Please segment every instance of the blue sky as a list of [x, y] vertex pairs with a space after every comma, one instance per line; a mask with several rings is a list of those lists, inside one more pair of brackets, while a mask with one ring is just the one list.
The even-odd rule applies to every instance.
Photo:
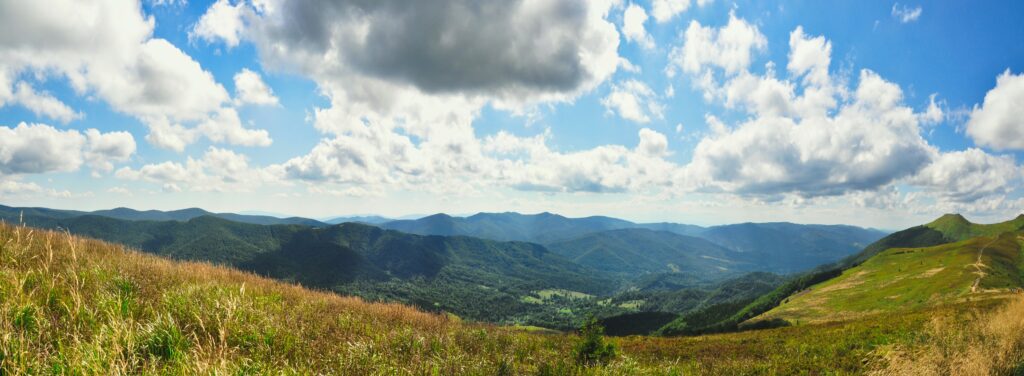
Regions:
[[[372, 4], [265, 1], [56, 1], [45, 6], [7, 1], [0, 5], [0, 24], [8, 25], [0, 45], [0, 165], [0, 204], [85, 209], [111, 208], [170, 209], [196, 206], [217, 211], [257, 211], [316, 217], [362, 214], [397, 216], [443, 212], [463, 214], [485, 211], [556, 212], [571, 216], [607, 215], [636, 220], [710, 224], [752, 221], [842, 223], [891, 228], [919, 223], [953, 210], [979, 221], [997, 221], [1024, 210], [1021, 161], [1024, 157], [1024, 24], [1024, 4], [1017, 2], [770, 2], [684, 1], [418, 2], [384, 1]], [[80, 14], [69, 24], [47, 14]]]

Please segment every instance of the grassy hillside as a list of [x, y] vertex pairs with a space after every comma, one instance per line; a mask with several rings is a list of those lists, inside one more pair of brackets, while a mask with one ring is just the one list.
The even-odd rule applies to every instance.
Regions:
[[[181, 260], [205, 261], [228, 265], [274, 278], [377, 300], [399, 302], [415, 305], [426, 310], [452, 312], [466, 319], [495, 322], [512, 322], [561, 328], [574, 326], [583, 319], [582, 312], [563, 311], [565, 305], [552, 304], [540, 305], [524, 302], [523, 298], [538, 290], [556, 288], [595, 294], [606, 294], [616, 290], [617, 282], [589, 269], [570, 262], [536, 244], [516, 242], [500, 242], [463, 237], [418, 236], [352, 223], [320, 228], [294, 225], [257, 225], [235, 222], [209, 216], [198, 217], [187, 221], [131, 221], [88, 215], [61, 219], [49, 217], [23, 216], [27, 224], [41, 227], [66, 229], [73, 233], [124, 244], [155, 254]], [[589, 305], [588, 310], [606, 310], [595, 303]], [[609, 315], [628, 311], [612, 309]]]
[[789, 298], [781, 305], [760, 316], [758, 320], [782, 319], [792, 323], [839, 320], [879, 312], [886, 312], [942, 304], [971, 299], [987, 299], [1023, 286], [1024, 262], [1024, 236], [1017, 233], [1005, 233], [994, 237], [979, 237], [959, 242], [924, 248], [891, 248], [876, 255], [860, 265], [846, 270], [839, 276], [819, 284]]
[[[952, 231], [956, 229], [969, 228], [982, 229], [982, 231], [1003, 230], [1020, 230], [1024, 224], [1020, 217], [1010, 221], [989, 225], [972, 225], [959, 215], [945, 215], [930, 224], [912, 227], [886, 236], [871, 244], [858, 253], [832, 264], [823, 265], [793, 277], [772, 291], [742, 306], [732, 304], [708, 307], [701, 312], [693, 312], [670, 323], [659, 331], [664, 334], [695, 334], [738, 330], [740, 324], [774, 309], [794, 295], [805, 291], [812, 286], [840, 276], [847, 270], [861, 264], [884, 251], [894, 248], [910, 248], [927, 247], [961, 241], [966, 231]], [[772, 323], [768, 320], [758, 320], [761, 325]]]
[[[805, 373], [859, 374], [873, 371], [903, 373], [903, 354], [920, 351], [939, 354], [913, 364], [941, 371], [968, 359], [987, 368], [971, 368], [986, 372], [1006, 372], [1019, 362], [1024, 338], [1024, 299], [994, 311], [1002, 303], [990, 300], [912, 310], [898, 316], [876, 316], [844, 323], [813, 324], [779, 329], [696, 337], [668, 338], [632, 337], [611, 340], [621, 351], [609, 364], [582, 368], [572, 355], [579, 338], [573, 334], [542, 334], [514, 328], [463, 323], [449, 316], [424, 313], [401, 305], [372, 303], [307, 289], [204, 263], [177, 262], [125, 249], [121, 246], [51, 232], [0, 224], [0, 374], [339, 374], [362, 375], [578, 375], [783, 374]], [[934, 317], [945, 317], [959, 326], [932, 331]]]

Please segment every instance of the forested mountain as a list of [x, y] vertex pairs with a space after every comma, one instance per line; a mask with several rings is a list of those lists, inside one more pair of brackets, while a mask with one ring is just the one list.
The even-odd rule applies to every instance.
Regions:
[[800, 272], [824, 264], [837, 261], [858, 252], [886, 234], [879, 231], [851, 226], [835, 225], [804, 225], [779, 222], [775, 223], [750, 223], [716, 226], [705, 229], [699, 236], [730, 249], [748, 254], [745, 259], [763, 266], [770, 270], [782, 273]]
[[[586, 258], [595, 265], [599, 264], [616, 271], [665, 270], [666, 262], [655, 267], [643, 258], [659, 257], [646, 254], [650, 252], [663, 252], [666, 247], [676, 247], [678, 252], [686, 253], [688, 249], [709, 249], [708, 242], [744, 254], [738, 259], [758, 265], [757, 269], [787, 273], [803, 271], [825, 263], [835, 262], [855, 253], [887, 234], [881, 231], [850, 226], [832, 225], [807, 225], [788, 223], [748, 223], [707, 227], [670, 223], [654, 223], [642, 224], [606, 217], [569, 218], [551, 213], [528, 215], [513, 213], [481, 213], [467, 217], [455, 217], [444, 214], [438, 214], [414, 220], [405, 220], [382, 223], [382, 227], [410, 233], [430, 235], [464, 235], [497, 240], [520, 240], [540, 243], [564, 250], [559, 252], [574, 258], [581, 256], [575, 252], [585, 249], [594, 252]], [[663, 232], [669, 232], [686, 237], [667, 240], [646, 239], [635, 243], [622, 239], [627, 233], [636, 238], [668, 237]], [[631, 258], [637, 255], [642, 257], [625, 263], [617, 262], [617, 258]], [[653, 231], [615, 232], [625, 229], [645, 229]], [[608, 234], [597, 235], [607, 231], [614, 231]], [[706, 259], [702, 265], [712, 261]], [[724, 265], [714, 265], [733, 269]]]
[[382, 227], [414, 234], [431, 235], [464, 235], [496, 240], [509, 240], [526, 241], [544, 244], [573, 238], [598, 231], [636, 227], [634, 223], [614, 218], [597, 216], [581, 218], [569, 218], [548, 212], [532, 215], [507, 212], [505, 213], [480, 213], [467, 217], [455, 217], [444, 214], [437, 214], [413, 220], [400, 220], [383, 223]]
[[578, 263], [601, 271], [631, 275], [654, 273], [679, 272], [710, 278], [732, 275], [742, 271], [757, 270], [766, 270], [751, 262], [753, 258], [746, 254], [736, 252], [700, 238], [686, 236], [664, 231], [656, 231], [638, 228], [629, 228], [591, 233], [578, 238], [552, 243], [547, 245], [552, 251]]

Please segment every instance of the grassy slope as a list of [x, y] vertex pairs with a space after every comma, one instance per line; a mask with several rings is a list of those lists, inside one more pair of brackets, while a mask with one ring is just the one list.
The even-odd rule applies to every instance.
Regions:
[[572, 374], [785, 374], [815, 372], [852, 375], [870, 370], [882, 347], [916, 346], [921, 331], [935, 314], [971, 323], [973, 309], [994, 307], [993, 300], [914, 310], [896, 317], [884, 316], [840, 324], [834, 323], [700, 337], [672, 338], [627, 337], [615, 340], [623, 354], [608, 366], [582, 369], [572, 364], [571, 349], [577, 338], [571, 334], [538, 334], [516, 329], [462, 323], [444, 316], [427, 314], [397, 304], [377, 304], [315, 291], [208, 264], [174, 261], [127, 250], [123, 247], [53, 232], [0, 225], [0, 374], [353, 374], [419, 375]]
[[[754, 318], [774, 309], [792, 296], [818, 284], [840, 276], [845, 271], [863, 263], [880, 253], [892, 248], [927, 247], [965, 240], [972, 234], [991, 234], [1024, 229], [1024, 215], [1019, 216], [1013, 220], [989, 225], [973, 224], [957, 214], [947, 214], [928, 224], [913, 227], [889, 235], [873, 243], [860, 252], [834, 264], [821, 266], [794, 278], [743, 307], [733, 310], [733, 314], [727, 318], [711, 323], [703, 323], [695, 327], [689, 324], [682, 318], [667, 325], [660, 331], [665, 334], [687, 334], [728, 331], [735, 330], [740, 323]], [[719, 312], [715, 316], [723, 316]]]
[[[946, 303], [966, 299], [988, 298], [990, 294], [1004, 292], [1009, 289], [1022, 286], [1020, 265], [1022, 260], [1021, 245], [1016, 233], [1007, 233], [998, 237], [979, 237], [959, 242], [924, 248], [895, 248], [889, 249], [852, 268], [845, 270], [840, 276], [814, 286], [807, 290], [789, 298], [786, 302], [762, 315], [758, 319], [783, 319], [790, 322], [821, 321], [839, 320], [874, 312], [887, 312]], [[972, 286], [978, 278], [976, 262], [982, 248], [981, 263], [986, 275], [980, 279], [980, 288], [972, 292]]]

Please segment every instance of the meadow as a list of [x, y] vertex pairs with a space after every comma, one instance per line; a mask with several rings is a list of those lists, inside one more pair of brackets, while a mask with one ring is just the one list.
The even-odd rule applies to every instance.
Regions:
[[1024, 336], [1024, 299], [1018, 295], [932, 307], [920, 307], [896, 314], [870, 315], [851, 320], [708, 336], [661, 338], [639, 336], [607, 339], [618, 348], [617, 356], [606, 364], [584, 365], [577, 362], [573, 352], [580, 339], [575, 333], [552, 333], [461, 321], [451, 316], [426, 313], [402, 305], [373, 303], [272, 280], [228, 268], [202, 263], [172, 261], [112, 244], [57, 232], [0, 224], [0, 374], [104, 375], [109, 374], [331, 374], [354, 375], [582, 375], [779, 374], [921, 374], [904, 366], [916, 354], [926, 354], [939, 375], [961, 364], [960, 357], [991, 365], [987, 370], [1009, 372], [1020, 362]]

